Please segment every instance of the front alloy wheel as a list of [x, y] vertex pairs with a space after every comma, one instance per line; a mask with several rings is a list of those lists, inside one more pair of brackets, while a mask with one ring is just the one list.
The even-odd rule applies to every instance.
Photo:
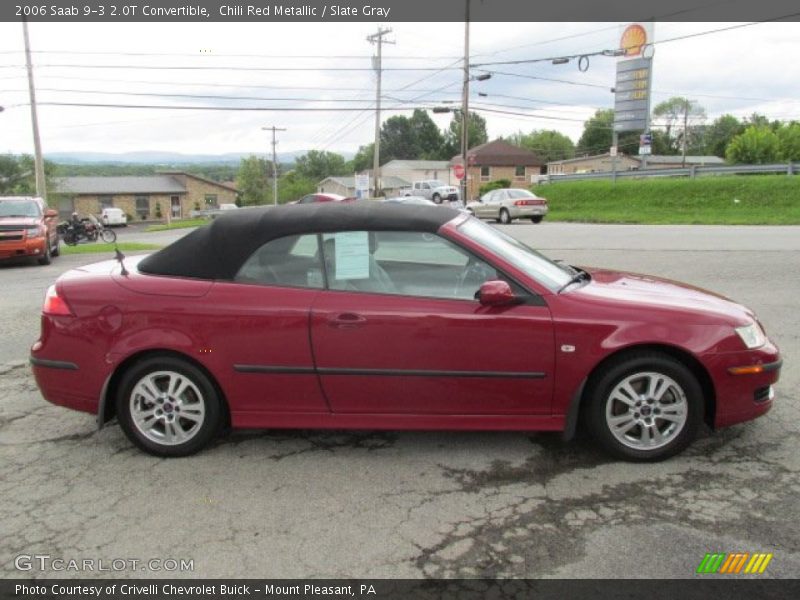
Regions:
[[656, 461], [675, 455], [691, 443], [702, 419], [703, 407], [702, 391], [695, 377], [687, 367], [673, 358], [659, 353], [641, 353], [608, 365], [594, 385], [589, 412], [589, 426], [595, 438], [613, 454], [625, 459], [639, 461]]
[[171, 357], [153, 357], [134, 366], [123, 378], [117, 400], [117, 413], [122, 427], [129, 439], [145, 451], [160, 456], [184, 456], [197, 452], [217, 433], [221, 419], [220, 400], [214, 387], [202, 371], [190, 363]]

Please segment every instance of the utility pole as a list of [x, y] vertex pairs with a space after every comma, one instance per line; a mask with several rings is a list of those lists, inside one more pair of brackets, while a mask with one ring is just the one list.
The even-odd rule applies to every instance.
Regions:
[[468, 200], [468, 182], [469, 178], [468, 157], [469, 93], [469, 84], [470, 80], [469, 65], [469, 40], [470, 18], [470, 0], [465, 0], [465, 33], [464, 56], [464, 70], [462, 106], [462, 128], [461, 151], [464, 170], [464, 176], [461, 181], [460, 190], [460, 199], [465, 207]]
[[276, 148], [277, 143], [276, 136], [276, 132], [281, 131], [288, 131], [284, 128], [278, 128], [273, 125], [272, 127], [262, 127], [262, 130], [268, 130], [272, 132], [272, 155], [273, 187], [273, 204], [278, 205], [278, 184]]
[[687, 97], [684, 101], [684, 119], [683, 123], [682, 158], [682, 167], [685, 168], [686, 166], [686, 159], [688, 140], [688, 115], [691, 103], [691, 102]]
[[377, 53], [373, 60], [373, 68], [377, 74], [376, 99], [375, 134], [374, 145], [373, 168], [373, 178], [374, 182], [373, 193], [373, 197], [378, 197], [380, 188], [379, 182], [380, 176], [380, 123], [381, 91], [382, 69], [382, 43], [394, 44], [394, 41], [384, 40], [383, 36], [392, 32], [392, 29], [383, 29], [379, 27], [378, 32], [367, 37], [368, 42], [377, 44]]
[[28, 32], [27, 19], [23, 17], [22, 21], [23, 29], [29, 92], [32, 129], [34, 140], [35, 162], [36, 195], [40, 197], [47, 203], [46, 188], [43, 159], [40, 140], [34, 82], [33, 69]]

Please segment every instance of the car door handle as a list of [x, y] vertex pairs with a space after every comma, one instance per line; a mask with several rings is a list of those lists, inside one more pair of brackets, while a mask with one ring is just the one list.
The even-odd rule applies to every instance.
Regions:
[[359, 314], [353, 313], [343, 313], [331, 318], [328, 321], [329, 326], [341, 329], [352, 329], [360, 327], [367, 323], [367, 319]]

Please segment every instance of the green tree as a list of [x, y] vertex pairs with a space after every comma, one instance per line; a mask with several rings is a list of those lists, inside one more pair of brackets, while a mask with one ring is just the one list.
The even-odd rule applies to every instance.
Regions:
[[439, 129], [429, 115], [427, 111], [420, 109], [415, 109], [410, 119], [411, 131], [414, 138], [416, 149], [416, 158], [427, 160], [435, 160], [451, 158], [443, 156], [444, 137]]
[[509, 137], [509, 142], [532, 151], [541, 159], [545, 162], [568, 159], [575, 157], [575, 145], [569, 137], [555, 130], [534, 130], [528, 134], [520, 132]]
[[318, 180], [314, 180], [303, 177], [295, 169], [287, 173], [279, 179], [278, 186], [278, 191], [279, 203], [285, 203], [297, 200], [306, 195], [315, 191]]
[[[580, 155], [586, 154], [591, 155], [607, 153], [612, 145], [614, 113], [613, 109], [602, 109], [596, 111], [594, 115], [584, 123], [584, 130], [577, 144], [576, 153]], [[638, 150], [640, 132], [624, 132], [619, 135], [618, 145], [619, 151], [628, 154], [636, 154]]]
[[706, 112], [703, 107], [687, 98], [673, 97], [668, 100], [661, 102], [653, 110], [653, 122], [664, 127], [668, 149], [671, 150], [670, 154], [677, 154], [682, 150], [685, 140], [688, 154], [696, 154], [703, 151], [703, 140], [704, 124], [706, 117]]
[[348, 172], [356, 173], [365, 171], [370, 169], [373, 167], [374, 143], [371, 143], [364, 146], [360, 146], [356, 154], [352, 160], [348, 162]]
[[340, 155], [336, 153], [324, 151], [311, 150], [306, 154], [297, 158], [295, 165], [295, 170], [300, 178], [304, 178], [316, 182], [318, 182], [327, 177], [332, 176], [345, 175], [347, 171], [345, 159]]
[[725, 157], [725, 152], [728, 145], [733, 138], [744, 131], [745, 125], [739, 119], [734, 116], [729, 114], [725, 114], [715, 120], [711, 125], [706, 128], [705, 135], [705, 149], [703, 153], [707, 155], [712, 155], [720, 157]]
[[[14, 156], [10, 154], [0, 155], [0, 195], [36, 195], [35, 162], [33, 157], [29, 155]], [[44, 161], [45, 185], [48, 191], [53, 191], [53, 184], [52, 180], [58, 167], [50, 161]]]
[[778, 135], [767, 126], [750, 126], [742, 133], [733, 138], [726, 149], [726, 158], [728, 162], [740, 164], [766, 164], [776, 162], [781, 158], [781, 144]]
[[271, 190], [267, 173], [271, 173], [271, 163], [262, 158], [255, 156], [251, 156], [241, 160], [240, 166], [236, 178], [236, 184], [240, 194], [242, 206], [258, 205], [267, 203], [271, 198]]
[[[461, 153], [462, 112], [459, 108], [453, 111], [453, 117], [445, 133], [444, 156], [450, 158]], [[468, 112], [468, 149], [488, 142], [488, 135], [485, 119], [475, 112]]]
[[784, 161], [800, 161], [800, 122], [793, 122], [779, 128], [777, 134], [780, 145], [780, 158]]
[[418, 158], [418, 148], [410, 119], [401, 115], [397, 115], [391, 117], [384, 122], [381, 128], [380, 137], [380, 163], [383, 164], [391, 160], [398, 159], [413, 159]]

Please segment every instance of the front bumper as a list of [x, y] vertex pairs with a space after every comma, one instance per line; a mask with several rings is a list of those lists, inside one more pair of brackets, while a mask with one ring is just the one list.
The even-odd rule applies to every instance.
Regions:
[[8, 235], [17, 232], [3, 232], [7, 234], [0, 238], [0, 259], [8, 259], [18, 257], [37, 257], [45, 254], [46, 244], [46, 237], [27, 237], [24, 232], [17, 235]]
[[704, 361], [712, 377], [716, 394], [716, 409], [713, 423], [715, 427], [724, 427], [751, 420], [768, 412], [772, 407], [775, 396], [774, 384], [779, 380], [782, 361], [778, 348], [769, 341], [763, 347], [749, 351], [716, 354], [704, 356]]

